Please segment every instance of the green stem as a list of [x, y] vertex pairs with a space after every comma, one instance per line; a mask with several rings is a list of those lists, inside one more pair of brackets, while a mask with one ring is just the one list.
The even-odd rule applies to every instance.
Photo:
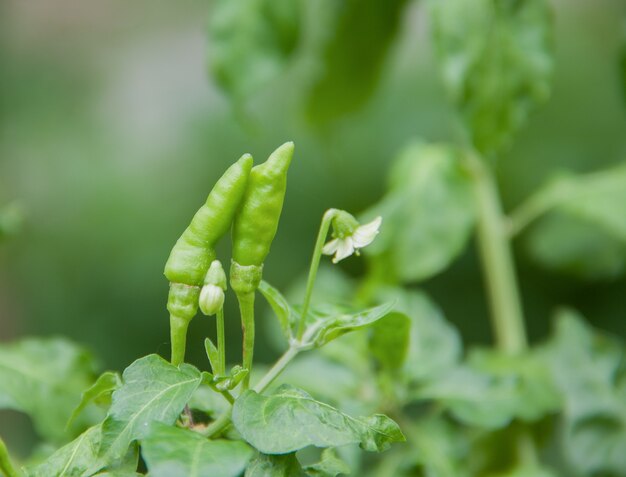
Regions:
[[253, 291], [246, 293], [241, 293], [237, 294], [241, 316], [243, 339], [243, 367], [249, 371], [243, 382], [243, 389], [249, 389], [250, 377], [252, 373], [255, 333], [254, 308], [254, 304], [255, 296]]
[[322, 250], [324, 246], [332, 220], [338, 211], [335, 209], [329, 209], [324, 213], [316, 241], [311, 263], [309, 273], [307, 280], [306, 290], [300, 320], [298, 325], [297, 336], [298, 341], [301, 340], [304, 332], [306, 316], [309, 308], [314, 285], [320, 262], [322, 254]]
[[300, 352], [300, 348], [291, 346], [257, 384], [254, 388], [254, 391], [258, 393], [262, 393], [298, 354]]
[[505, 227], [506, 219], [502, 212], [500, 200], [491, 170], [486, 165], [481, 159], [470, 152], [468, 162], [474, 177], [474, 191], [478, 214], [478, 241], [490, 304], [492, 320], [498, 347], [508, 353], [519, 353], [527, 347], [527, 341], [512, 254]]
[[0, 472], [6, 477], [20, 477], [21, 475], [18, 471], [13, 465], [4, 441], [0, 437]]
[[230, 425], [231, 421], [232, 411], [232, 406], [222, 414], [219, 418], [209, 425], [206, 429], [202, 434], [209, 438], [218, 436]]
[[225, 347], [226, 349], [225, 335], [224, 312], [222, 307], [218, 312], [216, 317], [217, 323], [217, 345], [219, 357], [218, 371], [218, 375], [223, 376], [226, 374], [226, 354]]
[[186, 342], [187, 330], [189, 325], [189, 321], [174, 315], [170, 315], [171, 352], [171, 362], [174, 366], [178, 366], [183, 363], [185, 358]]

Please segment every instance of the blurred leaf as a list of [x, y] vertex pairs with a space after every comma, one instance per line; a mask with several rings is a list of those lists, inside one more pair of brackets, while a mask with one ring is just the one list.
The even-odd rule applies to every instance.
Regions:
[[216, 370], [219, 369], [218, 364], [220, 360], [219, 352], [216, 346], [209, 337], [206, 337], [204, 343], [205, 351], [213, 372], [216, 373]]
[[255, 452], [242, 441], [210, 440], [193, 431], [157, 423], [153, 423], [147, 436], [142, 441], [142, 454], [146, 462], [151, 477], [199, 477], [213, 475], [223, 477], [239, 477]]
[[24, 213], [22, 208], [18, 203], [14, 202], [14, 203], [9, 204], [0, 209], [0, 242], [4, 239], [9, 237], [18, 233], [22, 226], [24, 219]]
[[404, 373], [411, 382], [418, 383], [436, 378], [455, 366], [461, 357], [462, 347], [458, 332], [445, 320], [441, 312], [423, 292], [411, 291], [400, 288], [388, 288], [379, 290], [377, 299], [394, 301], [394, 310], [407, 316], [410, 320], [408, 354], [404, 366]]
[[382, 305], [355, 312], [350, 312], [343, 307], [327, 304], [313, 308], [311, 310], [307, 317], [307, 326], [304, 335], [305, 341], [313, 343], [316, 347], [320, 347], [347, 333], [365, 328], [372, 325], [389, 313], [393, 307], [393, 303], [387, 303]]
[[307, 475], [311, 477], [335, 477], [340, 474], [350, 474], [350, 467], [336, 455], [335, 451], [331, 447], [323, 450], [320, 461], [315, 464], [307, 466], [304, 469]]
[[305, 475], [296, 457], [295, 453], [290, 453], [283, 455], [268, 455], [260, 453], [250, 464], [246, 470], [244, 477], [302, 477]]
[[403, 8], [408, 0], [390, 0], [382, 2], [377, 0], [325, 0], [324, 9], [332, 11], [331, 20], [326, 25], [326, 34], [318, 74], [312, 83], [307, 102], [307, 115], [312, 121], [322, 123], [341, 115], [355, 110], [370, 97], [376, 86], [386, 54], [397, 30]]
[[626, 356], [623, 342], [593, 331], [577, 313], [565, 310], [557, 315], [555, 334], [546, 349], [551, 362], [553, 374], [565, 401], [564, 417], [565, 423], [563, 442], [565, 456], [574, 470], [586, 475], [607, 475], [622, 476], [626, 475], [626, 384]]
[[299, 317], [295, 317], [296, 314], [283, 295], [275, 288], [265, 281], [261, 281], [260, 285], [258, 289], [260, 291], [271, 307], [275, 315], [278, 319], [285, 339], [290, 340], [292, 337], [292, 330], [297, 324]]
[[372, 333], [370, 339], [370, 349], [372, 354], [380, 363], [384, 369], [392, 370], [396, 370], [400, 368], [404, 365], [408, 351], [410, 335], [411, 320], [404, 313], [392, 312], [377, 322], [372, 328]]
[[98, 405], [106, 407], [110, 406], [112, 393], [121, 386], [122, 382], [119, 373], [110, 371], [107, 371], [100, 375], [96, 381], [86, 390], [82, 394], [80, 402], [71, 415], [67, 425], [69, 426], [76, 418], [89, 404], [94, 403]]
[[434, 41], [441, 64], [443, 79], [453, 101], [461, 113], [476, 148], [484, 154], [490, 155], [509, 145], [515, 134], [523, 125], [532, 111], [549, 97], [553, 67], [552, 46], [552, 20], [547, 0], [436, 0], [431, 3]]
[[309, 394], [288, 385], [283, 385], [270, 396], [263, 396], [249, 390], [244, 392], [236, 401], [233, 410], [233, 423], [244, 439], [263, 453], [272, 454], [281, 454], [295, 451], [311, 445], [318, 447], [334, 447], [357, 443], [365, 450], [379, 452], [389, 447], [392, 443], [403, 441], [404, 437], [397, 424], [386, 416], [377, 414], [366, 418], [353, 418], [328, 405], [315, 400]]
[[184, 364], [177, 368], [156, 355], [149, 355], [134, 362], [123, 372], [123, 385], [113, 393], [113, 402], [107, 417], [103, 423], [103, 438], [100, 454], [106, 456], [107, 462], [118, 459], [125, 454], [128, 447], [133, 441], [145, 437], [150, 423], [154, 421], [170, 424], [174, 423], [202, 380], [200, 372], [192, 366]]
[[364, 249], [366, 253], [384, 261], [384, 271], [386, 279], [396, 276], [400, 281], [411, 282], [427, 279], [445, 269], [464, 250], [474, 222], [473, 199], [470, 187], [470, 179], [461, 166], [458, 152], [450, 146], [413, 143], [401, 153], [392, 170], [389, 191], [382, 200], [365, 213], [366, 217], [383, 216], [383, 222], [379, 236], [371, 245]]
[[586, 175], [561, 177], [550, 182], [536, 194], [512, 216], [513, 224], [518, 223], [518, 227], [523, 226], [545, 211], [552, 211], [532, 229], [528, 243], [530, 252], [534, 258], [547, 267], [571, 273], [583, 278], [613, 277], [623, 272], [626, 255], [626, 162], [610, 169]]
[[[84, 349], [62, 338], [40, 339], [30, 338], [14, 343], [0, 345], [0, 409], [11, 409], [27, 413], [32, 419], [37, 432], [46, 439], [59, 442], [66, 437], [65, 427], [69, 417], [79, 401], [80, 393], [91, 384], [94, 374], [94, 365], [91, 357]], [[79, 427], [80, 423], [72, 427]]]
[[297, 0], [218, 0], [215, 4], [209, 30], [211, 68], [218, 84], [237, 102], [245, 101], [259, 89], [268, 84], [279, 74], [295, 50], [299, 40], [301, 17], [301, 2]]
[[213, 418], [218, 415], [223, 413], [228, 409], [229, 405], [221, 394], [207, 384], [202, 383], [193, 393], [188, 404], [191, 409], [197, 410], [202, 412]]
[[66, 475], [76, 477], [91, 476], [105, 465], [103, 461], [98, 457], [98, 451], [101, 440], [101, 425], [96, 425], [87, 430], [73, 441], [58, 450], [43, 463], [31, 470], [26, 471], [28, 476], [35, 477], [45, 477]]

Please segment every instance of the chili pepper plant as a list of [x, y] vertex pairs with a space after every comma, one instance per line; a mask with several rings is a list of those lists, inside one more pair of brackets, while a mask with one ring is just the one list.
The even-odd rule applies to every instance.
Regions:
[[[459, 137], [435, 143], [419, 139], [399, 148], [383, 198], [361, 213], [333, 208], [323, 213], [317, 237], [311, 237], [311, 260], [307, 276], [281, 291], [263, 279], [265, 263], [278, 229], [291, 162], [299, 160], [293, 142], [284, 143], [259, 164], [247, 153], [225, 170], [174, 246], [166, 263], [171, 352], [167, 357], [151, 354], [135, 361], [122, 372], [107, 371], [96, 377], [93, 363], [83, 348], [63, 339], [28, 339], [0, 346], [0, 407], [28, 413], [44, 443], [19, 463], [0, 440], [0, 473], [6, 476], [150, 476], [154, 477], [369, 476], [490, 477], [626, 476], [626, 364], [623, 341], [592, 328], [576, 311], [566, 308], [557, 311], [552, 335], [537, 343], [529, 343], [512, 246], [524, 231], [538, 259], [553, 268], [574, 268], [594, 274], [617, 273], [626, 258], [626, 169], [623, 165], [585, 175], [564, 175], [553, 180], [505, 214], [496, 177], [497, 166], [532, 111], [550, 96], [553, 61], [553, 18], [545, 0], [440, 0], [429, 4], [430, 28], [443, 79], [459, 117]], [[217, 2], [210, 30], [214, 48], [213, 73], [243, 115], [249, 96], [278, 75], [293, 60], [301, 24], [300, 1]], [[317, 49], [326, 72], [314, 79], [305, 103], [309, 120], [321, 123], [349, 111], [369, 97], [404, 2], [347, 1]], [[467, 320], [490, 319], [494, 345], [464, 347], [460, 335], [425, 292], [414, 286], [444, 270], [466, 249], [472, 237], [477, 245], [490, 315]], [[364, 22], [381, 36], [372, 47], [372, 63], [356, 64], [358, 44], [349, 41], [352, 22]], [[255, 361], [256, 327], [262, 322], [281, 356], [270, 366]], [[185, 362], [186, 348], [203, 344], [208, 358], [202, 367]], [[236, 362], [226, 363], [227, 335], [241, 325], [242, 349], [228, 352]], [[216, 340], [187, 332], [192, 318], [215, 328]], [[363, 260], [365, 273], [357, 279], [342, 272], [341, 262]], [[239, 316], [226, 315], [224, 305], [228, 293], [237, 297]], [[231, 239], [232, 256], [218, 256], [218, 244]], [[348, 85], [344, 95], [333, 94], [330, 85]], [[259, 301], [265, 302], [271, 316], [261, 319]], [[256, 64], [274, 65], [255, 75]], [[603, 247], [588, 246], [601, 235]]]

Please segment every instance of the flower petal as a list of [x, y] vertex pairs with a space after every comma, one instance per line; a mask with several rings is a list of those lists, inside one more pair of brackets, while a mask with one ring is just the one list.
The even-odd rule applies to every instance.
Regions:
[[332, 261], [336, 263], [343, 259], [348, 257], [353, 254], [354, 250], [353, 242], [351, 237], [347, 237], [344, 239], [340, 239], [336, 254]]
[[382, 217], [378, 216], [372, 221], [357, 228], [352, 236], [355, 248], [359, 249], [364, 247], [370, 244], [375, 238], [379, 231], [380, 226], [382, 222]]
[[326, 243], [322, 249], [322, 253], [326, 255], [333, 255], [337, 250], [339, 246], [339, 239], [334, 239], [327, 243]]

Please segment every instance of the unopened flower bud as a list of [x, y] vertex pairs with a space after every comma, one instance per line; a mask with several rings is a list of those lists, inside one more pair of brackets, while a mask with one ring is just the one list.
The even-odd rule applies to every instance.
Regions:
[[199, 302], [199, 307], [203, 314], [210, 316], [217, 314], [222, 309], [225, 297], [224, 294], [224, 290], [218, 286], [211, 284], [203, 286], [203, 287], [200, 293]]

